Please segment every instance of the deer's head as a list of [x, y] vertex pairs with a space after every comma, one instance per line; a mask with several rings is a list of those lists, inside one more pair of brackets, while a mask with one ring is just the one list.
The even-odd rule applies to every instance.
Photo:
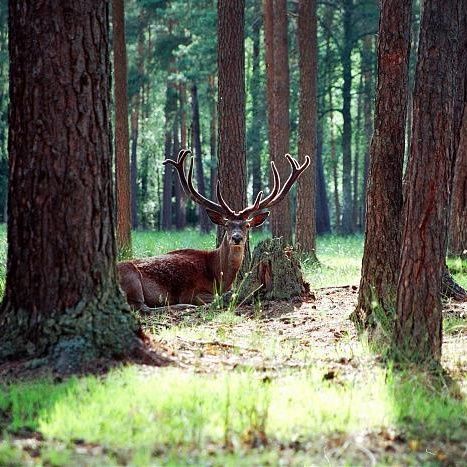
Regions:
[[261, 225], [269, 215], [269, 209], [283, 200], [290, 190], [292, 186], [301, 174], [310, 164], [310, 158], [306, 155], [305, 162], [301, 165], [288, 154], [285, 155], [291, 167], [291, 173], [282, 187], [280, 177], [274, 162], [271, 163], [274, 184], [270, 194], [263, 198], [263, 191], [259, 192], [253, 204], [237, 212], [230, 208], [221, 194], [220, 181], [217, 182], [216, 191], [218, 203], [212, 201], [204, 197], [194, 188], [192, 179], [193, 175], [193, 160], [191, 156], [188, 174], [188, 178], [185, 174], [184, 163], [191, 150], [181, 150], [176, 161], [167, 158], [162, 164], [172, 164], [177, 171], [185, 193], [195, 202], [204, 207], [212, 222], [225, 228], [228, 244], [234, 249], [243, 250], [249, 229]]

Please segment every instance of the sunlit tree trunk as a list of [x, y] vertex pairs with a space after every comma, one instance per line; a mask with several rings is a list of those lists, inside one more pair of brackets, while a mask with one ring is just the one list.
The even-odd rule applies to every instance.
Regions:
[[[413, 103], [413, 122], [411, 147], [407, 178], [407, 195], [404, 203], [401, 266], [397, 295], [397, 314], [394, 344], [396, 351], [406, 359], [420, 363], [439, 361], [441, 356], [442, 330], [441, 282], [444, 269], [447, 242], [448, 212], [450, 204], [450, 188], [452, 181], [455, 156], [454, 149], [459, 125], [456, 121], [455, 104], [458, 73], [467, 71], [458, 69], [458, 61], [462, 61], [467, 53], [464, 47], [456, 47], [459, 30], [458, 17], [466, 18], [467, 5], [465, 0], [425, 0], [421, 21], [420, 37]], [[464, 22], [462, 33], [467, 33]]]
[[316, 2], [312, 0], [300, 0], [298, 8], [298, 36], [300, 80], [299, 127], [298, 154], [300, 163], [303, 163], [307, 154], [311, 159], [311, 165], [302, 175], [298, 181], [297, 197], [296, 242], [300, 250], [306, 253], [312, 260], [316, 261], [316, 222], [315, 215], [316, 193], [316, 159], [317, 115], [317, 31]]
[[383, 0], [381, 4], [378, 50], [378, 80], [376, 96], [375, 127], [370, 150], [370, 162], [366, 204], [365, 242], [358, 305], [352, 317], [359, 328], [375, 327], [376, 323], [373, 312], [378, 312], [389, 316], [391, 322], [394, 312], [399, 269], [400, 235], [400, 223], [402, 204], [402, 177], [404, 154], [406, 116], [408, 97], [408, 66], [410, 51], [410, 31], [411, 3], [406, 0]]

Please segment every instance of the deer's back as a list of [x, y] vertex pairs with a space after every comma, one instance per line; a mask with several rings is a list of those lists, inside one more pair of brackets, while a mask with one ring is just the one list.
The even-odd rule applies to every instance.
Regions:
[[138, 275], [142, 285], [145, 303], [150, 307], [162, 305], [166, 303], [178, 303], [183, 302], [188, 303], [198, 293], [206, 292], [211, 293], [213, 289], [214, 275], [209, 259], [210, 252], [198, 250], [186, 249], [171, 252], [159, 256], [122, 262], [118, 266], [121, 283], [124, 289], [125, 278], [129, 275]]

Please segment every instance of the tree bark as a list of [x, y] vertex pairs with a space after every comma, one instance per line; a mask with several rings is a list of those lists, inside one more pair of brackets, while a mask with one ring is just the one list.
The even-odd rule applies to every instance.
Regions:
[[[274, 144], [272, 158], [276, 165], [282, 181], [288, 177], [289, 165], [284, 155], [289, 152], [289, 75], [288, 52], [287, 0], [273, 0], [273, 26], [274, 76], [274, 109], [273, 113], [274, 119]], [[292, 225], [289, 196], [288, 196], [271, 211], [270, 222], [272, 235], [276, 237], [282, 237], [287, 245], [292, 243]]]
[[377, 325], [373, 312], [381, 313], [391, 321], [394, 315], [400, 256], [400, 224], [402, 205], [402, 180], [405, 139], [405, 127], [408, 97], [408, 68], [410, 52], [410, 33], [411, 3], [406, 0], [383, 0], [381, 4], [378, 50], [378, 81], [376, 94], [375, 127], [370, 149], [370, 163], [367, 189], [365, 239], [358, 303], [352, 318], [357, 327], [366, 329]]
[[[196, 165], [195, 169], [198, 191], [202, 196], [206, 196], [205, 179], [203, 169], [201, 144], [198, 97], [197, 88], [196, 84], [193, 84], [191, 90], [192, 114], [192, 119], [193, 141]], [[201, 232], [208, 233], [211, 229], [211, 222], [203, 206], [199, 206], [199, 221]]]
[[[186, 105], [187, 101], [186, 92], [186, 86], [183, 82], [179, 84], [179, 104], [180, 132], [180, 149], [187, 149], [187, 116]], [[178, 210], [177, 219], [176, 221], [177, 225], [177, 229], [181, 230], [186, 228], [186, 203], [187, 201], [186, 196], [180, 186], [180, 191], [178, 194], [180, 206]], [[178, 182], [178, 187], [180, 185]]]
[[442, 330], [441, 282], [444, 269], [447, 240], [447, 213], [450, 203], [450, 189], [453, 173], [455, 134], [457, 125], [454, 104], [456, 88], [456, 76], [458, 72], [456, 60], [467, 51], [457, 47], [458, 25], [457, 21], [458, 13], [467, 10], [466, 0], [425, 0], [423, 9], [413, 103], [413, 122], [411, 147], [407, 178], [407, 195], [404, 201], [401, 266], [397, 295], [397, 317], [395, 327], [394, 346], [399, 355], [417, 363], [439, 362], [441, 356]]
[[464, 109], [464, 114], [462, 127], [456, 161], [453, 185], [451, 208], [449, 238], [449, 253], [453, 256], [459, 256], [467, 260], [467, 102]]
[[[245, 65], [244, 42], [244, 0], [233, 1], [229, 0], [218, 0], [218, 136], [218, 159], [219, 163], [218, 176], [221, 183], [222, 194], [231, 208], [238, 211], [246, 205], [246, 155], [245, 132]], [[218, 228], [218, 243], [223, 235], [223, 229]]]
[[374, 54], [372, 49], [372, 40], [370, 36], [366, 36], [363, 40], [362, 55], [361, 59], [363, 66], [363, 84], [364, 100], [363, 104], [364, 122], [364, 130], [366, 146], [363, 171], [362, 196], [364, 201], [362, 208], [362, 226], [364, 227], [366, 223], [366, 205], [368, 178], [368, 174], [370, 162], [370, 146], [373, 130], [373, 87], [372, 58]]
[[342, 154], [343, 152], [342, 167], [343, 172], [342, 177], [343, 198], [341, 232], [346, 235], [354, 233], [354, 228], [352, 214], [352, 159], [351, 142], [352, 134], [351, 111], [352, 62], [351, 54], [352, 52], [352, 26], [353, 0], [343, 0], [343, 42], [341, 58], [343, 83], [342, 88], [342, 97], [343, 105], [342, 112], [343, 120], [342, 143]]
[[131, 154], [130, 159], [131, 197], [131, 210], [132, 228], [137, 230], [138, 226], [137, 195], [138, 195], [137, 174], [137, 153], [139, 130], [140, 97], [138, 93], [133, 97], [133, 102], [130, 120], [131, 130]]
[[263, 122], [264, 108], [261, 81], [260, 52], [260, 43], [261, 21], [258, 17], [253, 24], [252, 31], [253, 46], [252, 57], [252, 75], [250, 84], [251, 102], [251, 123], [248, 146], [249, 150], [249, 159], [251, 162], [252, 187], [253, 193], [253, 199], [255, 199], [257, 194], [262, 190], [261, 171], [261, 158], [262, 146], [261, 131]]
[[108, 25], [108, 2], [92, 0], [50, 0], [39, 2], [13, 1], [9, 2], [10, 58], [10, 115], [9, 138], [10, 170], [7, 280], [4, 298], [0, 311], [0, 360], [30, 357], [49, 357], [46, 362], [60, 372], [77, 371], [94, 358], [123, 356], [136, 347], [135, 322], [117, 284], [115, 263], [116, 251], [111, 167], [109, 30]]
[[300, 0], [298, 8], [298, 36], [300, 81], [298, 155], [300, 164], [304, 162], [306, 154], [311, 157], [310, 167], [302, 174], [297, 183], [297, 199], [296, 242], [299, 250], [307, 254], [313, 261], [317, 261], [316, 254], [316, 221], [315, 216], [316, 194], [316, 175], [317, 101], [317, 31], [316, 0]]
[[115, 165], [117, 220], [117, 244], [119, 255], [122, 259], [128, 259], [132, 257], [131, 231], [131, 201], [130, 178], [129, 143], [128, 114], [127, 85], [127, 63], [125, 37], [124, 0], [112, 0], [113, 47], [114, 63], [114, 91], [115, 113]]

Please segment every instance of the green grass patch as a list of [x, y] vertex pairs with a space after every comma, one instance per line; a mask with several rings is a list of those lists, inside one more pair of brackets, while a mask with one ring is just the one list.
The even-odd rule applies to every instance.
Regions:
[[[104, 379], [94, 377], [74, 378], [59, 384], [46, 381], [10, 385], [1, 387], [0, 410], [9, 414], [10, 420], [3, 428], [13, 432], [25, 428], [41, 431], [47, 438], [69, 443], [78, 438], [116, 450], [127, 449], [134, 465], [144, 465], [156, 452], [167, 460], [172, 456], [184, 456], [192, 452], [205, 453], [206, 447], [228, 445], [245, 448], [261, 440], [288, 443], [298, 439], [311, 440], [337, 433], [349, 433], [395, 426], [412, 438], [427, 440], [433, 438], [462, 442], [467, 433], [467, 402], [456, 399], [445, 385], [433, 382], [424, 375], [399, 373], [377, 367], [358, 377], [323, 381], [323, 369], [313, 368], [274, 378], [265, 378], [263, 373], [250, 371], [200, 375], [173, 369], [160, 370], [149, 376], [144, 376], [132, 367], [114, 371]], [[0, 456], [16, 458], [17, 453], [4, 445], [0, 450]]]

